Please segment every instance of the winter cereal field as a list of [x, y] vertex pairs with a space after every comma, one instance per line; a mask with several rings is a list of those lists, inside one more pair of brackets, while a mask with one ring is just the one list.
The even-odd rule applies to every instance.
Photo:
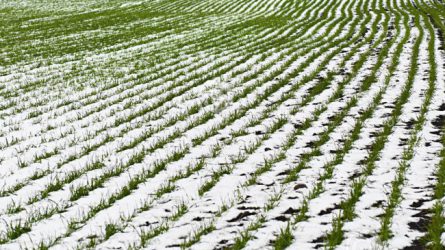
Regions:
[[445, 249], [445, 2], [441, 0], [150, 0], [134, 1], [112, 0], [0, 0], [0, 249], [276, 249]]

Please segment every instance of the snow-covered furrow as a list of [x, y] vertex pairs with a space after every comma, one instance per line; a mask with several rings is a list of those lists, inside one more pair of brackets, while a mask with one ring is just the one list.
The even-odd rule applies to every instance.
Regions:
[[[88, 109], [87, 112], [91, 113], [90, 109], [89, 111]], [[76, 118], [77, 113], [73, 115], [75, 116]], [[55, 126], [53, 125], [55, 124], [51, 123], [52, 126]], [[160, 81], [156, 81], [154, 82], [159, 82], [160, 84]], [[129, 92], [125, 91], [123, 92], [127, 93]], [[121, 97], [121, 99], [126, 97], [124, 96], [125, 97]], [[101, 107], [100, 105], [99, 107]]]
[[[79, 62], [85, 65], [85, 61], [89, 64], [97, 67], [99, 63], [103, 64], [103, 68], [106, 69], [111, 66], [118, 68], [119, 65], [115, 65], [117, 59], [135, 60], [135, 58], [139, 58], [159, 49], [159, 44], [163, 44], [173, 42], [157, 38], [159, 39], [154, 40], [155, 44], [145, 44], [131, 47], [128, 49], [122, 49], [115, 52], [93, 54], [95, 55], [83, 59]], [[43, 67], [33, 70], [28, 70], [26, 77], [32, 81], [26, 84], [33, 84], [33, 80], [38, 83], [53, 78], [48, 78], [47, 74], [42, 80], [35, 75], [29, 74], [32, 72], [43, 74], [49, 71], [59, 70], [59, 72], [71, 71], [74, 66], [74, 62], [70, 60], [71, 61], [45, 67]], [[187, 36], [175, 34], [177, 42], [186, 39], [193, 39], [196, 35], [197, 32], [202, 33], [200, 25], [195, 30], [198, 32], [187, 31], [192, 34]], [[17, 101], [21, 101], [22, 99], [26, 99], [26, 95], [21, 94], [17, 99]], [[229, 20], [219, 20], [219, 22], [232, 24], [238, 22], [229, 22]], [[7, 85], [15, 88], [14, 91], [17, 92], [16, 88], [21, 86], [19, 84]], [[14, 75], [6, 77], [9, 78], [16, 78]], [[23, 82], [24, 78], [17, 78], [22, 82]], [[213, 20], [212, 25], [218, 25]], [[62, 81], [55, 81], [59, 85]], [[56, 86], [50, 85], [52, 89]], [[181, 51], [185, 52], [186, 47]], [[45, 88], [41, 90], [38, 91], [45, 91]], [[82, 82], [82, 78], [78, 81]], [[87, 86], [91, 84], [86, 83]], [[207, 23], [202, 25], [208, 25]], [[267, 35], [273, 35], [272, 33]], [[85, 69], [85, 66], [81, 67]], [[81, 72], [85, 73], [87, 72], [83, 71]], [[9, 79], [8, 82], [12, 82]], [[28, 94], [34, 94], [32, 92]]]
[[164, 0], [102, 1], [82, 0], [68, 3], [58, 0], [36, 1], [9, 0], [0, 4], [0, 66], [0, 249], [303, 249], [440, 248], [445, 240], [444, 190], [445, 44], [444, 8], [440, 1], [406, 0], [316, 0], [312, 1], [278, 0]]
[[[268, 32], [268, 35], [266, 35], [270, 37], [274, 36], [274, 32]], [[261, 39], [266, 39], [264, 40], [268, 39], [265, 37]], [[201, 51], [200, 53], [202, 53]], [[261, 33], [260, 32], [260, 34], [261, 34]], [[261, 37], [261, 36], [260, 35], [260, 37]], [[240, 49], [241, 49], [241, 48], [240, 47]], [[134, 58], [133, 57], [133, 59], [134, 59]], [[110, 59], [110, 61], [111, 61], [111, 60]], [[139, 72], [139, 74], [140, 74], [140, 73]], [[43, 79], [42, 78], [42, 80], [43, 80]]]
[[[33, 75], [30, 77], [33, 81], [38, 82], [47, 81], [51, 80], [57, 82], [61, 80], [55, 76], [51, 76], [49, 71], [59, 73], [59, 78], [71, 78], [67, 73], [71, 73], [71, 68], [76, 67], [74, 62], [69, 62], [67, 63], [55, 66], [51, 66], [51, 68], [41, 70], [40, 68], [36, 73], [37, 75]], [[31, 104], [26, 105], [27, 103], [25, 102], [27, 98], [26, 95], [22, 95], [17, 99], [20, 100], [20, 107], [14, 107], [14, 109], [7, 108], [3, 110], [4, 116], [11, 114], [16, 114], [15, 110], [21, 110], [29, 106], [36, 106]], [[112, 57], [107, 59], [109, 61], [105, 64], [97, 60], [89, 61], [88, 63], [96, 67], [100, 66], [108, 71], [107, 67], [113, 66], [116, 57]], [[73, 75], [72, 77], [77, 77], [70, 81], [77, 82], [83, 82], [86, 86], [90, 85], [94, 86], [95, 82], [82, 75], [77, 76]], [[137, 71], [137, 76], [144, 76], [145, 72], [151, 72], [144, 69], [144, 71]], [[44, 93], [45, 89], [39, 89], [39, 92], [34, 91], [28, 94], [35, 94]], [[92, 71], [93, 69], [88, 69], [88, 67], [83, 66], [83, 72], [88, 74], [88, 71]], [[133, 60], [140, 57], [145, 54], [137, 55], [133, 54]], [[34, 103], [38, 103], [41, 101], [32, 99], [28, 101], [33, 101]], [[135, 73], [133, 71], [132, 75], [125, 77], [127, 78], [134, 77]], [[119, 67], [115, 66], [120, 71], [124, 72], [125, 68], [119, 69]], [[63, 101], [58, 100], [58, 102], [50, 104], [64, 103]], [[19, 80], [23, 82], [26, 79], [20, 78]], [[7, 100], [10, 102], [16, 101], [18, 100]], [[72, 74], [79, 74], [79, 71]], [[200, 54], [204, 53], [204, 51], [201, 51]], [[97, 91], [101, 89], [93, 89]], [[89, 90], [91, 93], [92, 91], [90, 88]], [[51, 88], [55, 88], [52, 85]], [[186, 56], [181, 56], [184, 58]], [[62, 74], [60, 72], [66, 73]], [[91, 83], [87, 81], [91, 81]]]
[[[249, 224], [249, 219], [253, 219], [256, 217], [244, 217], [244, 214], [252, 213], [249, 216], [257, 214], [257, 212], [252, 212], [252, 208], [256, 210], [264, 208], [269, 201], [269, 198], [274, 196], [278, 190], [281, 196], [286, 197], [292, 192], [292, 188], [285, 189], [279, 182], [283, 180], [282, 173], [289, 169], [301, 155], [310, 151], [304, 145], [311, 145], [311, 140], [316, 139], [310, 135], [317, 134], [323, 131], [324, 125], [328, 122], [330, 117], [339, 112], [345, 103], [330, 103], [327, 111], [321, 115], [319, 119], [295, 142], [295, 148], [286, 152], [286, 159], [275, 164], [272, 170], [259, 177], [256, 185], [249, 187], [249, 191], [243, 191], [244, 196], [252, 198], [246, 200], [228, 212], [225, 216], [218, 220], [216, 226], [218, 230], [207, 236], [201, 240], [201, 244], [194, 246], [195, 249], [210, 249], [215, 248], [215, 244], [219, 242], [224, 242], [223, 245], [233, 243], [228, 239], [232, 239]], [[283, 208], [289, 208], [286, 203], [295, 204], [295, 199], [278, 203], [280, 204], [279, 209], [275, 209], [266, 215], [271, 224], [262, 225], [260, 234], [265, 234], [257, 238], [266, 244], [260, 247], [258, 241], [252, 243], [248, 245], [259, 249], [267, 246], [272, 235], [269, 227], [279, 228], [277, 224], [277, 220], [285, 220], [279, 216], [282, 216]], [[321, 169], [316, 170], [317, 165], [320, 168], [320, 164], [327, 161], [322, 159], [318, 159], [308, 164], [312, 167], [310, 172], [315, 175], [311, 178], [315, 181], [317, 176]], [[324, 157], [328, 159], [333, 158], [328, 151], [335, 150], [338, 141], [334, 140], [328, 146], [324, 146], [321, 150], [325, 153]], [[346, 133], [346, 131], [340, 131], [337, 136], [332, 136], [337, 139]], [[236, 216], [243, 216], [242, 222], [235, 220]], [[299, 177], [307, 182], [311, 179], [304, 176]], [[343, 130], [351, 126], [347, 122]], [[302, 115], [297, 115], [298, 119], [302, 119]], [[347, 88], [353, 88], [357, 86], [347, 86]], [[215, 242], [215, 238], [220, 239]], [[308, 113], [306, 110], [301, 112]]]
[[[418, 235], [424, 236], [428, 229], [425, 223], [429, 218], [425, 213], [432, 208], [433, 204], [431, 194], [434, 192], [432, 186], [432, 180], [440, 160], [436, 156], [444, 146], [437, 142], [441, 139], [437, 131], [442, 129], [438, 123], [445, 114], [443, 103], [445, 92], [444, 68], [439, 66], [444, 64], [444, 60], [439, 49], [437, 49], [434, 59], [437, 66], [437, 80], [438, 84], [434, 86], [435, 90], [428, 113], [426, 115], [425, 125], [419, 133], [419, 141], [415, 150], [409, 169], [406, 174], [406, 182], [402, 190], [402, 195], [403, 199], [399, 206], [395, 212], [391, 229], [392, 232], [405, 232], [402, 234], [395, 234], [393, 238], [388, 242], [388, 247], [395, 248], [400, 248], [414, 245], [419, 243]], [[423, 71], [420, 67], [418, 72], [429, 72], [428, 65], [423, 63]], [[436, 36], [434, 48], [440, 47], [440, 42], [437, 38], [437, 34], [433, 34]], [[430, 40], [432, 34], [428, 33]], [[428, 56], [434, 56], [429, 53]]]
[[144, 143], [148, 145], [151, 143]]
[[[333, 174], [334, 176], [332, 180], [326, 184], [325, 190], [328, 190], [317, 198], [320, 202], [324, 201], [323, 206], [316, 206], [319, 208], [314, 212], [309, 208], [311, 216], [307, 222], [301, 223], [301, 227], [297, 225], [297, 232], [307, 231], [311, 230], [315, 233], [311, 235], [300, 233], [302, 239], [297, 241], [295, 244], [307, 244], [308, 247], [312, 246], [313, 247], [320, 243], [319, 239], [323, 237], [330, 229], [330, 223], [336, 214], [337, 208], [340, 202], [350, 191], [350, 187], [345, 184], [339, 186], [335, 183], [347, 183], [352, 181], [357, 172], [361, 171], [361, 169], [357, 167], [361, 155], [364, 156], [367, 154], [361, 154], [357, 152], [357, 149], [362, 148], [361, 151], [366, 152], [367, 151], [366, 147], [370, 142], [369, 136], [362, 136], [363, 139], [358, 140], [351, 153], [345, 156], [345, 162], [335, 168], [339, 170]], [[397, 88], [400, 92], [400, 86], [395, 85], [398, 84], [393, 81], [386, 92], [391, 94], [393, 98], [397, 97]], [[374, 125], [378, 124], [377, 122], [372, 125], [365, 124], [362, 134], [365, 133], [376, 133], [379, 129]], [[382, 107], [377, 109], [372, 119], [382, 116], [382, 111], [377, 112], [388, 108]], [[382, 103], [393, 103], [389, 94], [383, 97]], [[409, 55], [410, 54], [402, 54], [402, 58]], [[342, 166], [349, 163], [349, 167], [344, 167]], [[347, 222], [344, 229], [347, 230]], [[396, 76], [401, 74], [396, 72]], [[368, 141], [363, 141], [365, 137]], [[326, 209], [327, 213], [322, 211]], [[409, 68], [409, 65], [404, 66]], [[374, 132], [371, 130], [378, 130]]]
[[[308, 212], [309, 219], [297, 224], [294, 232], [298, 234], [305, 232], [304, 237], [298, 237], [292, 246], [301, 246], [313, 248], [322, 243], [325, 236], [331, 229], [331, 223], [334, 217], [338, 215], [338, 206], [342, 200], [346, 199], [351, 189], [350, 184], [356, 177], [357, 173], [361, 172], [363, 167], [359, 165], [361, 160], [366, 157], [368, 149], [365, 147], [372, 142], [372, 134], [379, 132], [379, 124], [383, 124], [382, 114], [390, 114], [391, 108], [385, 108], [385, 103], [392, 103], [394, 99], [400, 91], [400, 84], [392, 80], [382, 100], [382, 105], [378, 107], [369, 122], [365, 123], [360, 136], [351, 150], [345, 157], [343, 163], [337, 166], [333, 176], [329, 182], [325, 183], [324, 192], [318, 197], [310, 202]], [[394, 79], [403, 79], [403, 72], [396, 72]], [[364, 221], [364, 226], [369, 228], [369, 221]], [[349, 222], [347, 222], [344, 227], [347, 232]], [[400, 57], [408, 56], [405, 51]], [[401, 67], [408, 67], [406, 65], [401, 64]], [[355, 222], [352, 226], [358, 226]], [[340, 185], [337, 183], [343, 183]]]
[[[126, 136], [122, 136], [114, 143], [114, 146], [109, 145], [103, 148], [107, 154], [109, 154], [115, 150], [119, 149], [120, 146], [128, 144], [129, 140], [131, 143], [131, 138], [137, 138], [146, 131], [142, 129], [137, 129], [134, 131], [127, 131]], [[155, 122], [149, 125], [154, 126], [157, 124], [160, 125], [164, 123], [163, 120], [168, 122], [168, 118], [173, 119], [182, 109], [176, 108], [171, 109], [176, 111], [174, 112], [170, 112], [168, 116], [163, 117], [160, 121], [152, 121]], [[111, 136], [119, 135], [123, 129], [124, 131], [129, 127], [121, 126], [118, 128], [106, 131], [108, 135]], [[215, 87], [212, 85], [219, 82], [209, 81], [208, 86], [202, 85], [199, 91], [200, 92], [204, 90], [204, 93], [206, 89], [210, 91]], [[16, 173], [10, 177], [16, 176], [20, 176], [20, 172], [24, 173], [28, 173], [28, 175], [34, 171], [30, 171], [29, 167]], [[212, 95], [205, 96], [201, 96], [200, 99], [205, 99], [210, 97], [214, 98], [219, 95], [214, 93], [208, 93]], [[230, 98], [233, 94], [231, 95], [222, 96], [225, 98], [217, 102], [221, 103], [231, 99]], [[68, 170], [73, 168], [73, 166], [64, 166], [61, 170], [62, 174], [68, 174], [69, 172], [64, 173], [64, 169]], [[185, 105], [184, 104], [183, 111], [188, 109], [186, 108], [192, 107], [194, 103], [198, 102], [195, 100], [191, 103], [193, 104]], [[91, 159], [92, 160], [100, 156], [101, 155], [96, 153]], [[29, 193], [29, 191], [23, 190], [22, 192], [26, 193], [30, 196], [33, 192]], [[49, 176], [49, 180], [46, 181], [51, 181], [54, 176]], [[276, 55], [272, 55], [270, 59], [276, 58]], [[31, 190], [38, 191], [34, 186]], [[144, 116], [136, 118], [140, 120]], [[233, 81], [236, 86], [237, 81]], [[174, 130], [175, 127], [169, 128]], [[40, 185], [41, 187], [46, 186], [44, 185]], [[217, 104], [212, 106], [218, 106]], [[149, 117], [149, 115], [143, 115]], [[90, 160], [86, 160], [87, 163]], [[156, 137], [156, 135], [153, 136]], [[75, 148], [72, 149], [75, 150]]]
[[[423, 102], [425, 92], [428, 86], [428, 75], [426, 70], [428, 63], [427, 52], [419, 58], [419, 72], [415, 80], [416, 84], [412, 88], [410, 97], [407, 104], [403, 108], [402, 114], [393, 131], [389, 137], [385, 147], [392, 150], [383, 150], [372, 176], [368, 177], [368, 183], [363, 190], [363, 193], [356, 205], [356, 213], [358, 217], [345, 225], [346, 231], [352, 231], [353, 235], [346, 235], [345, 243], [345, 247], [358, 247], [362, 244], [376, 244], [376, 238], [368, 237], [377, 233], [381, 225], [379, 215], [387, 202], [388, 195], [391, 189], [391, 182], [395, 177], [401, 158], [403, 151], [407, 146], [407, 142], [409, 138], [412, 127], [411, 123], [419, 116], [421, 106]], [[426, 52], [427, 48], [426, 37], [422, 42], [420, 49]], [[367, 239], [363, 242], [360, 238], [367, 234]], [[348, 244], [348, 242], [354, 242], [354, 246]]]
[[[130, 51], [122, 51], [123, 54], [125, 52], [127, 54], [134, 54], [132, 53], [127, 53]], [[104, 60], [100, 58], [103, 58], [103, 56], [98, 56], [100, 57], [96, 57], [102, 60]], [[117, 56], [119, 56], [118, 54]], [[116, 58], [115, 56], [114, 58]], [[195, 33], [195, 35], [196, 35], [196, 34]], [[142, 48], [141, 47], [141, 49], [142, 49]], [[121, 57], [122, 57], [122, 56], [121, 55]], [[114, 61], [115, 61], [115, 60], [114, 59]]]
[[[273, 197], [275, 190], [281, 190], [280, 195], [284, 198], [278, 202], [279, 206], [272, 210], [266, 215], [267, 221], [254, 235], [255, 239], [248, 243], [248, 247], [258, 249], [267, 248], [272, 240], [274, 233], [278, 233], [281, 228], [286, 225], [289, 216], [293, 209], [298, 209], [298, 201], [305, 196], [296, 197], [294, 187], [298, 187], [299, 192], [304, 193], [304, 189], [316, 182], [322, 170], [323, 164], [331, 160], [334, 152], [338, 149], [339, 141], [350, 133], [354, 120], [358, 115], [360, 110], [364, 110], [371, 103], [373, 94], [362, 93], [363, 99], [358, 100], [358, 106], [352, 108], [352, 112], [348, 114], [343, 123], [330, 134], [331, 140], [321, 147], [319, 151], [323, 152], [323, 156], [317, 157], [307, 164], [311, 168], [307, 171], [303, 169], [298, 177], [299, 181], [283, 187], [280, 183], [283, 179], [283, 173], [293, 165], [297, 164], [294, 159], [298, 159], [301, 154], [306, 152], [310, 152], [310, 141], [312, 140], [311, 135], [315, 133], [319, 134], [329, 121], [329, 117], [333, 116], [332, 112], [339, 112], [342, 108], [343, 103], [332, 103], [327, 113], [321, 115], [320, 120], [309, 130], [295, 143], [296, 148], [285, 153], [289, 159], [283, 162], [277, 163], [273, 170], [267, 173], [258, 181], [261, 185], [254, 187], [252, 192], [246, 195], [255, 198], [248, 202], [244, 202], [240, 207], [245, 207], [262, 208], [267, 204], [258, 202], [260, 200], [268, 201], [269, 200], [260, 198], [266, 196]], [[231, 233], [242, 230], [244, 225], [239, 225], [239, 223], [233, 222], [230, 228], [228, 225], [221, 226]], [[347, 93], [354, 97], [354, 90], [357, 86], [352, 85]], [[363, 75], [357, 77], [353, 84], [357, 84], [363, 79]], [[377, 92], [381, 86], [375, 85], [370, 93]], [[236, 214], [243, 214], [239, 209]], [[366, 75], [366, 70], [362, 72]], [[303, 184], [304, 182], [304, 187], [299, 187]], [[199, 244], [195, 249], [199, 249]]]
[[[247, 194], [247, 196], [254, 197], [256, 198], [249, 201], [254, 204], [244, 201], [240, 206], [244, 208], [260, 208], [265, 206], [264, 202], [259, 204], [258, 200], [263, 200], [267, 203], [267, 199], [260, 199], [267, 194], [273, 194], [277, 190], [281, 190], [280, 195], [288, 198], [291, 187], [283, 191], [283, 187], [278, 183], [283, 179], [282, 175], [287, 166], [293, 165], [293, 159], [298, 159], [302, 152], [308, 152], [308, 150], [303, 150], [305, 145], [310, 145], [311, 135], [315, 133], [319, 133], [328, 122], [328, 117], [333, 117], [332, 113], [323, 113], [322, 115], [317, 123], [301, 137], [300, 140], [307, 140], [301, 142], [297, 141], [294, 145], [298, 145], [299, 149], [290, 150], [285, 154], [290, 158], [283, 162], [277, 163], [277, 166], [271, 171], [267, 173], [258, 181], [261, 185], [253, 189], [252, 193]], [[329, 151], [334, 151], [337, 147], [337, 140], [341, 138], [346, 133], [345, 129], [350, 129], [350, 125], [347, 121], [342, 128], [338, 128], [341, 130], [333, 133], [332, 138], [336, 138], [331, 143], [322, 147], [321, 150], [325, 155], [324, 157], [330, 158]], [[272, 235], [268, 227], [262, 226], [260, 230], [265, 234], [257, 238], [256, 243], [249, 244], [249, 246], [255, 246], [259, 248], [264, 247], [269, 243], [270, 237]], [[223, 222], [223, 226], [224, 230], [231, 233], [239, 231], [247, 223], [240, 224], [235, 221], [229, 227], [228, 223]], [[272, 211], [273, 215], [268, 215], [267, 218], [271, 220], [269, 225], [278, 228], [279, 221], [274, 219], [277, 218], [284, 217], [282, 212]], [[341, 108], [342, 103], [337, 103], [337, 106], [335, 103], [330, 104], [331, 112], [336, 111]], [[352, 96], [357, 86], [352, 85], [352, 86], [346, 88], [350, 91], [345, 90]], [[310, 165], [315, 167], [326, 161], [318, 159], [314, 163]], [[289, 208], [289, 206], [279, 205], [281, 211], [284, 208]], [[242, 214], [241, 210], [238, 211], [231, 214]], [[359, 78], [354, 81], [356, 85], [361, 79]], [[370, 97], [366, 95], [367, 102], [371, 101]], [[217, 231], [214, 233], [221, 237], [221, 233]], [[295, 200], [291, 200], [290, 204], [295, 204]], [[309, 179], [302, 178], [307, 183]], [[230, 242], [230, 241], [224, 238], [224, 242]], [[317, 173], [317, 171], [311, 171], [313, 174]], [[262, 242], [263, 242], [261, 247], [257, 246]], [[379, 86], [374, 86], [376, 91]], [[202, 245], [197, 245], [197, 250]], [[342, 102], [347, 101], [342, 98]], [[338, 136], [334, 134], [338, 132]], [[211, 239], [210, 235], [207, 239]], [[298, 152], [296, 155], [294, 151]], [[285, 201], [286, 204], [290, 202]], [[366, 71], [362, 72], [366, 74]], [[261, 192], [258, 191], [260, 188]]]
[[[98, 114], [96, 114], [77, 121], [67, 126], [55, 130], [54, 133], [61, 133], [70, 129], [76, 129], [85, 130], [93, 133], [96, 131], [106, 127], [114, 126], [119, 119], [125, 119], [125, 117], [129, 117], [132, 113], [140, 111], [156, 105], [170, 95], [175, 93], [182, 94], [183, 90], [187, 90], [200, 82], [195, 80], [196, 81], [189, 81], [187, 84], [174, 89], [170, 92], [163, 91], [163, 87], [167, 87], [168, 85], [159, 87], [154, 89], [153, 94], [148, 94], [147, 97], [152, 97], [156, 96], [156, 98], [151, 98], [150, 102], [145, 102], [140, 105], [122, 110], [121, 105], [117, 104], [115, 106], [109, 106]], [[5, 150], [5, 148], [2, 154], [4, 158], [8, 157], [9, 159], [3, 162], [4, 166], [9, 166], [2, 168], [2, 176], [13, 171], [18, 169], [19, 165], [12, 163], [17, 159], [9, 158], [14, 156], [18, 149], [27, 147], [27, 144], [35, 145], [41, 142], [41, 137], [35, 136], [32, 140], [28, 140]], [[224, 66], [227, 67], [234, 67], [237, 60], [232, 58], [221, 58], [221, 61], [213, 61], [214, 65], [222, 64], [220, 63], [232, 59], [232, 63]], [[204, 72], [208, 71], [208, 67], [204, 67], [200, 72]], [[33, 134], [32, 129], [24, 136], [29, 136], [29, 134]], [[101, 121], [96, 124], [90, 124], [95, 120]], [[200, 89], [192, 88], [197, 93], [199, 93]], [[89, 127], [82, 126], [81, 124], [89, 124]], [[27, 157], [31, 158], [34, 154], [32, 153]], [[200, 87], [204, 88], [207, 86], [202, 86]], [[72, 135], [76, 137], [76, 134]], [[194, 92], [189, 92], [190, 94]]]
[[[275, 120], [275, 117], [280, 117], [280, 114], [271, 114], [268, 119], [263, 121], [263, 124], [248, 128], [248, 134], [250, 134], [235, 140], [235, 144], [230, 145], [230, 147], [224, 147], [219, 157], [211, 159], [211, 162], [206, 162], [211, 168], [207, 170], [196, 173], [196, 178], [193, 174], [188, 180], [182, 180], [178, 185], [178, 190], [168, 196], [179, 197], [189, 194], [198, 194], [198, 189], [205, 179], [204, 177], [211, 175], [211, 170], [217, 168], [225, 162], [230, 162], [231, 156], [237, 156], [238, 153], [243, 151], [245, 147], [249, 145], [251, 142], [255, 143], [260, 137], [253, 135], [259, 131], [264, 131], [268, 124]], [[217, 138], [211, 139], [219, 142], [219, 138], [228, 138], [234, 129], [230, 127], [221, 131]], [[251, 119], [258, 115], [252, 114], [233, 125], [236, 127], [241, 128], [243, 123], [249, 123]], [[132, 222], [136, 225], [139, 220], [146, 220], [147, 215], [141, 214]], [[119, 235], [115, 239], [120, 242], [123, 239], [131, 239], [124, 235]], [[171, 205], [161, 202], [166, 199], [164, 198], [158, 203], [163, 207], [171, 207]], [[204, 143], [197, 151], [202, 150], [209, 147], [208, 143]], [[310, 85], [304, 87], [297, 92], [304, 93]], [[267, 103], [256, 109], [265, 110], [267, 106]], [[129, 236], [133, 237], [138, 235], [133, 233]], [[113, 245], [118, 243], [109, 243]], [[273, 100], [269, 100], [269, 102], [273, 102]], [[191, 191], [192, 187], [195, 191]], [[171, 201], [179, 201], [176, 199]], [[277, 112], [281, 112], [278, 109]], [[238, 147], [238, 150], [234, 149]], [[193, 183], [190, 181], [193, 180]]]
[[[225, 180], [229, 180], [232, 182], [235, 177], [239, 178], [241, 175], [241, 177], [243, 179], [246, 177], [242, 177], [243, 176], [249, 176], [241, 173], [240, 174], [238, 170], [237, 172], [234, 172], [233, 175], [226, 177]], [[253, 163], [251, 163], [248, 161], [245, 163], [242, 164], [247, 166], [240, 167], [235, 169], [239, 169], [243, 171], [250, 170], [245, 168], [249, 168], [247, 167], [250, 166], [256, 165]], [[269, 148], [274, 148], [276, 149], [277, 144], [276, 146], [278, 140], [273, 140], [271, 139], [273, 144], [264, 146], [264, 147]], [[254, 156], [253, 157], [252, 155], [254, 162], [255, 160], [257, 167], [259, 163], [261, 166], [262, 158], [258, 159]], [[314, 101], [315, 105], [318, 105], [319, 101], [316, 100]], [[227, 182], [221, 181], [226, 184], [224, 185], [225, 187], [227, 186]], [[220, 191], [215, 191], [215, 194], [220, 193]], [[281, 136], [281, 138], [286, 138], [286, 136]], [[259, 151], [260, 152], [263, 147], [261, 147]], [[306, 113], [306, 115], [308, 114], [310, 113]]]

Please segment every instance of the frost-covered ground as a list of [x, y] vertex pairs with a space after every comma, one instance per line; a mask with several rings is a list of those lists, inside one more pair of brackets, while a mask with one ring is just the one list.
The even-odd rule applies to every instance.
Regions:
[[0, 3], [0, 249], [317, 249], [442, 249], [445, 245], [445, 42], [445, 4], [440, 0], [201, 0], [159, 0], [153, 1], [93, 0], [7, 0]]

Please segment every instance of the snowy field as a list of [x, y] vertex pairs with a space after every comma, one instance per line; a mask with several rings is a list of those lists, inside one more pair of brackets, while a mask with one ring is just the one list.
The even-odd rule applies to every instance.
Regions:
[[445, 6], [443, 0], [101, 0], [0, 0], [0, 249], [358, 249], [443, 249], [445, 245]]

